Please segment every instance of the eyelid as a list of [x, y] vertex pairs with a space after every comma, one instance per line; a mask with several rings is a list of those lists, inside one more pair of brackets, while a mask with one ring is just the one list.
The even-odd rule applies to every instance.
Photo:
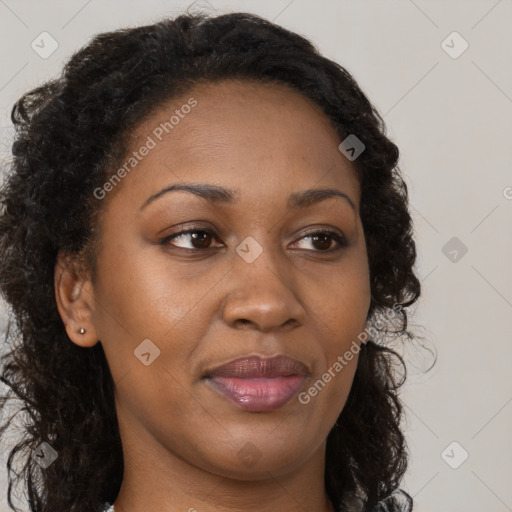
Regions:
[[345, 236], [342, 231], [336, 228], [330, 227], [323, 227], [315, 226], [315, 227], [307, 229], [306, 231], [302, 233], [300, 238], [314, 234], [321, 233], [326, 233], [340, 236], [341, 237], [345, 238]]

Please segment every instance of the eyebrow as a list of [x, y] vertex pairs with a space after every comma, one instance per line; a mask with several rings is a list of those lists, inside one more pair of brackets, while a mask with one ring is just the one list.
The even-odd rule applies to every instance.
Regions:
[[[215, 204], [233, 204], [239, 195], [238, 192], [214, 185], [189, 183], [187, 184], [173, 184], [166, 187], [151, 196], [144, 202], [140, 208], [142, 210], [152, 203], [168, 193], [175, 191], [185, 191], [206, 199]], [[348, 195], [334, 188], [315, 188], [293, 193], [289, 196], [288, 203], [288, 207], [292, 209], [302, 209], [333, 197], [339, 197], [343, 199], [356, 211], [355, 205]]]

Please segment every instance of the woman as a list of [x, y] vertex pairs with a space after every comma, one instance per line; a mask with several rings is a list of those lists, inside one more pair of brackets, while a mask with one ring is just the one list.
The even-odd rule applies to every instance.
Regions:
[[25, 416], [22, 440], [12, 448], [8, 463], [11, 481], [25, 483], [31, 511], [111, 511], [120, 512], [201, 510], [409, 511], [413, 500], [398, 487], [407, 466], [407, 447], [399, 425], [403, 410], [397, 392], [406, 377], [401, 357], [378, 341], [382, 335], [409, 335], [406, 308], [417, 300], [421, 289], [413, 268], [416, 255], [407, 203], [407, 190], [397, 168], [398, 149], [386, 136], [382, 119], [346, 70], [320, 55], [308, 40], [251, 14], [237, 13], [215, 17], [184, 15], [150, 25], [100, 34], [70, 59], [61, 76], [24, 95], [12, 109], [16, 131], [13, 166], [1, 191], [0, 244], [0, 287], [16, 321], [7, 338], [10, 350], [4, 358], [2, 379]]

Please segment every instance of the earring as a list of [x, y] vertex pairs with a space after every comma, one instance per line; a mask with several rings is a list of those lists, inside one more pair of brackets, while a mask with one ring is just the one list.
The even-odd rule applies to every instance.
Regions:
[[86, 330], [83, 328], [79, 328], [78, 333], [81, 334], [85, 334]]
[[49, 431], [47, 435], [48, 440], [51, 441], [55, 441], [57, 437], [57, 435], [55, 431], [56, 429], [56, 423], [52, 423], [50, 426]]

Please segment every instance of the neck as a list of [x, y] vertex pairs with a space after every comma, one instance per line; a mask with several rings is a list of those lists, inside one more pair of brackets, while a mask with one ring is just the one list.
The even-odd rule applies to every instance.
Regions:
[[193, 512], [231, 512], [243, 510], [247, 512], [255, 511], [262, 512], [295, 512], [307, 510], [318, 512], [336, 512], [326, 493], [324, 481], [325, 455], [325, 443], [322, 443], [311, 457], [294, 470], [284, 471], [278, 474], [265, 471], [259, 477], [249, 480], [238, 480], [234, 474], [220, 475], [205, 470], [184, 460], [162, 445], [146, 431], [142, 428], [136, 432], [124, 432], [120, 425], [123, 442], [124, 467], [123, 482], [114, 504], [116, 512], [146, 512], [153, 509], [162, 512], [184, 511]]

